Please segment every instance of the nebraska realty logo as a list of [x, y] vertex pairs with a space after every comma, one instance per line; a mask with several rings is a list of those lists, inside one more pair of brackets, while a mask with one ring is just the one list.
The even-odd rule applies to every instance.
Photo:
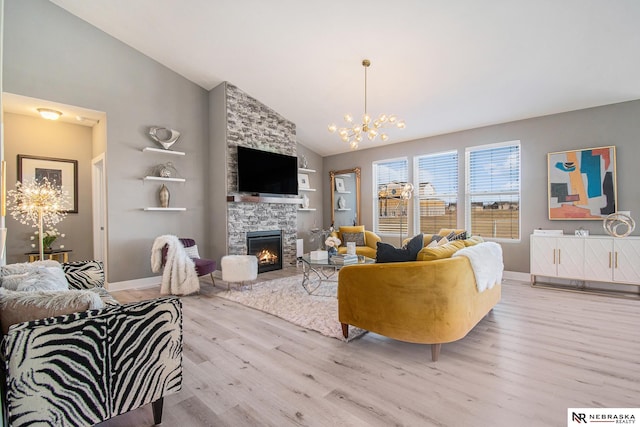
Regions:
[[600, 425], [619, 424], [636, 424], [636, 420], [640, 417], [640, 408], [568, 408], [568, 426], [582, 426], [586, 424], [596, 424]]

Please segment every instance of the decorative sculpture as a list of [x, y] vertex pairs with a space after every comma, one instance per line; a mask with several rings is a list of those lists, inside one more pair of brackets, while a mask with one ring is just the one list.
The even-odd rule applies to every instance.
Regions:
[[[629, 235], [635, 228], [635, 222], [629, 215], [621, 213], [616, 212], [607, 216], [603, 221], [603, 227], [606, 232], [610, 235], [614, 237], [625, 237]], [[621, 226], [623, 231], [617, 231]]]
[[159, 197], [160, 207], [165, 208], [169, 207], [170, 195], [170, 193], [167, 187], [163, 184], [160, 189], [159, 193]]
[[167, 150], [177, 141], [180, 136], [180, 132], [173, 129], [169, 129], [162, 127], [150, 127], [149, 132], [150, 137], [155, 141], [159, 143], [163, 148]]

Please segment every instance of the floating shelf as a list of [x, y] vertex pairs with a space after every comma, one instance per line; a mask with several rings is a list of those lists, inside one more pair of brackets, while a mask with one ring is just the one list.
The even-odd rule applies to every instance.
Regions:
[[298, 211], [316, 211], [316, 208], [299, 208]]
[[317, 189], [306, 188], [308, 189], [303, 188], [299, 188], [299, 191], [308, 192], [315, 192], [316, 190]]
[[160, 208], [162, 207], [145, 207], [144, 210], [147, 211], [186, 211], [186, 208], [176, 207]]
[[146, 147], [141, 150], [144, 152], [150, 152], [167, 154], [183, 156], [185, 155], [185, 152], [184, 152], [169, 150], [162, 149], [150, 147]]
[[334, 210], [338, 211], [350, 211], [353, 209], [349, 208], [338, 208]]
[[299, 173], [300, 172], [314, 173], [317, 171], [313, 169], [302, 168], [298, 168]]
[[336, 191], [336, 193], [341, 194], [351, 194], [351, 191]]
[[146, 181], [148, 180], [153, 181], [158, 181], [177, 182], [186, 182], [186, 179], [182, 178], [159, 177], [153, 176], [146, 176], [142, 179]]

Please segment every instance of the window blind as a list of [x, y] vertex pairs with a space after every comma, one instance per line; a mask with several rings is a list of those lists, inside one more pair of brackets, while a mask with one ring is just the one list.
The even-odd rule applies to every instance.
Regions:
[[376, 192], [374, 196], [378, 208], [374, 228], [376, 233], [385, 234], [407, 234], [407, 203], [400, 198], [402, 186], [408, 182], [408, 159], [395, 159], [374, 163], [374, 174], [376, 185]]
[[417, 181], [416, 200], [416, 206], [420, 232], [424, 233], [435, 234], [442, 228], [457, 228], [457, 204], [458, 182], [458, 151], [450, 151], [442, 153], [420, 156], [415, 159]]
[[467, 228], [472, 234], [491, 238], [520, 239], [520, 142], [510, 143], [468, 148], [467, 153], [467, 204], [466, 208]]

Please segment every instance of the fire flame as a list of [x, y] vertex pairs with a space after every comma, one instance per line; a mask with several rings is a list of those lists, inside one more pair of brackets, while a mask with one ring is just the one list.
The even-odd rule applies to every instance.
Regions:
[[256, 255], [260, 264], [273, 264], [277, 263], [278, 259], [278, 256], [274, 253], [268, 250], [268, 249], [264, 249], [261, 251]]

